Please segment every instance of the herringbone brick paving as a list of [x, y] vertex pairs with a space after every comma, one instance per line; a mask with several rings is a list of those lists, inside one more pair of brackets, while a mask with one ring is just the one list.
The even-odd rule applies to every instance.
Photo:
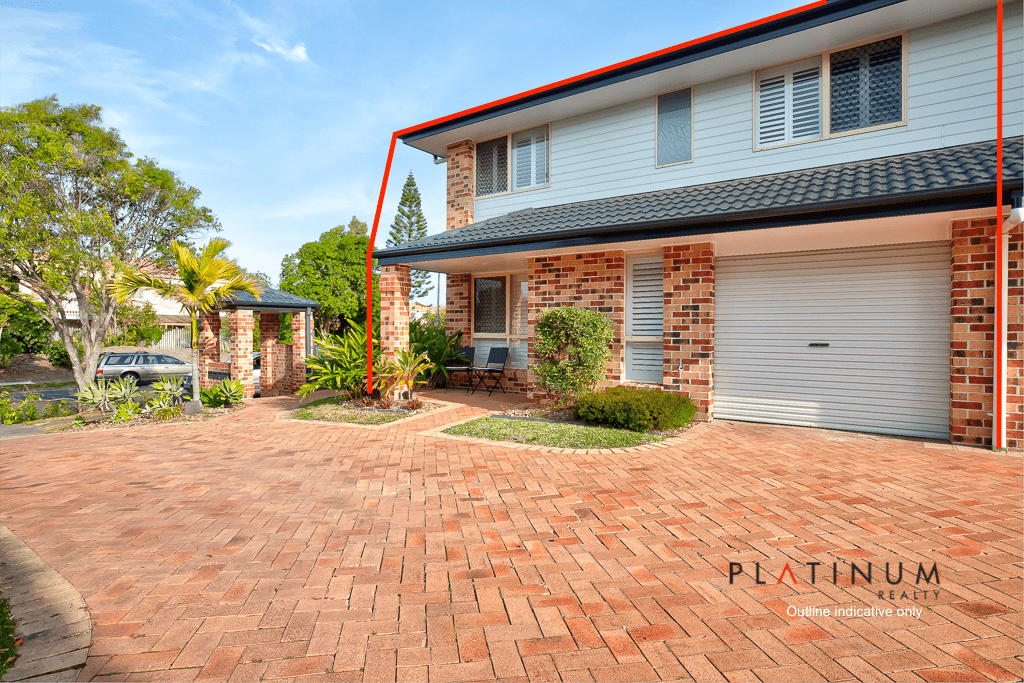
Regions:
[[[506, 449], [422, 432], [484, 411], [467, 406], [381, 430], [273, 421], [293, 398], [259, 400], [234, 416], [203, 423], [18, 439], [2, 444], [2, 521], [81, 591], [93, 615], [93, 645], [79, 680], [596, 681], [616, 680], [801, 681], [1014, 681], [1022, 678], [1021, 457], [868, 435], [715, 421], [685, 445], [621, 454], [572, 454]], [[923, 608], [919, 616], [792, 616], [792, 608]], [[919, 563], [939, 565], [941, 585], [912, 582]], [[907, 578], [899, 585], [885, 583], [885, 563], [904, 563]], [[874, 575], [850, 584], [850, 561]], [[729, 583], [730, 562], [741, 563], [744, 571]]]

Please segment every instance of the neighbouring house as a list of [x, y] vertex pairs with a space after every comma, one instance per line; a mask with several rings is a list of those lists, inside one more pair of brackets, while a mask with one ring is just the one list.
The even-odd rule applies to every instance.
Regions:
[[[993, 0], [829, 0], [725, 31], [398, 132], [402, 142], [447, 161], [447, 231], [374, 253], [380, 265], [384, 349], [407, 345], [408, 268], [447, 273], [446, 325], [478, 349], [508, 345], [514, 373], [506, 388], [540, 399], [531, 371], [534, 322], [545, 308], [568, 305], [597, 309], [613, 320], [615, 336], [604, 385], [640, 384], [688, 394], [704, 419], [742, 420], [913, 436], [1015, 448], [1022, 447], [1022, 227], [1007, 217], [1021, 201], [1024, 45], [1021, 2], [1006, 3], [1001, 36]], [[997, 45], [1003, 44], [1003, 81], [997, 81]], [[1001, 91], [1004, 120], [996, 116]]]
[[430, 305], [426, 305], [418, 302], [412, 302], [410, 305], [410, 319], [419, 320], [426, 322], [436, 321], [439, 314], [443, 321], [445, 313], [445, 306], [438, 307]]

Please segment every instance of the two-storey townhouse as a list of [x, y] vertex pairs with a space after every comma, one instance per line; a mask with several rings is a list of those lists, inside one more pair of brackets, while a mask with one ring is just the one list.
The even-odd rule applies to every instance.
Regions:
[[[970, 444], [1022, 445], [1022, 227], [1007, 216], [1021, 203], [1024, 37], [1021, 2], [1005, 2], [1001, 23], [993, 0], [832, 0], [762, 20], [408, 129], [398, 136], [405, 144], [447, 160], [447, 231], [381, 251], [385, 349], [404, 345], [409, 267], [447, 274], [446, 324], [479, 350], [508, 345], [520, 380], [509, 385], [538, 398], [531, 372], [531, 338], [538, 313], [551, 306], [587, 306], [608, 315], [616, 332], [605, 384], [640, 383], [689, 394], [705, 418], [745, 420], [947, 439]], [[1003, 50], [1002, 81], [996, 60]]]

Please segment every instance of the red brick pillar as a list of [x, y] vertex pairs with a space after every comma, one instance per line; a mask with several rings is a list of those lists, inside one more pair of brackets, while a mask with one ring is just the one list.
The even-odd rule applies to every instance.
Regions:
[[220, 339], [221, 327], [219, 311], [199, 312], [199, 329], [198, 348], [200, 388], [209, 388], [212, 383], [209, 376], [212, 364], [220, 364]]
[[714, 245], [709, 243], [664, 247], [664, 316], [663, 323], [665, 338], [663, 346], [664, 360], [663, 384], [667, 390], [688, 395], [698, 408], [698, 418], [708, 420], [713, 416], [714, 318], [715, 295]]
[[260, 383], [261, 397], [278, 396], [280, 389], [278, 376], [276, 372], [276, 362], [278, 354], [278, 340], [280, 325], [279, 312], [260, 312], [259, 316], [261, 336], [260, 349], [261, 357], [260, 361], [261, 367]]
[[1018, 225], [1010, 235], [1008, 261], [1008, 284], [1007, 316], [1008, 327], [1007, 344], [1008, 348], [1007, 361], [1007, 408], [1006, 429], [1008, 450], [1024, 450], [1024, 228]]
[[446, 231], [474, 223], [475, 151], [475, 142], [467, 140], [447, 146], [447, 208]]
[[253, 312], [248, 310], [236, 310], [230, 312], [229, 317], [231, 365], [230, 371], [232, 380], [242, 381], [245, 398], [252, 398], [254, 394], [253, 367], [252, 355], [253, 351], [253, 337], [254, 323]]
[[472, 326], [471, 321], [472, 289], [472, 274], [447, 274], [446, 279], [446, 293], [445, 326], [447, 334], [453, 334], [457, 331], [462, 331], [461, 346], [472, 346]]
[[409, 350], [409, 328], [410, 312], [409, 299], [411, 288], [411, 280], [408, 266], [399, 264], [395, 265], [382, 266], [380, 281], [381, 303], [381, 351], [388, 355], [393, 355], [395, 350]]
[[305, 371], [306, 367], [306, 320], [305, 311], [297, 311], [292, 316], [291, 322], [292, 334], [290, 374], [290, 382], [289, 393], [295, 393], [306, 381]]

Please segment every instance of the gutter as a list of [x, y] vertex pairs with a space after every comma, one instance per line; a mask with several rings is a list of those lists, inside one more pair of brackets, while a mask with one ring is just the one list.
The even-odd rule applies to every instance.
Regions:
[[[902, 205], [906, 213], [928, 213], [967, 208], [985, 208], [991, 203], [984, 197], [997, 190], [994, 182], [953, 188], [916, 192], [911, 195], [863, 198], [802, 206], [728, 213], [728, 221], [713, 215], [582, 228], [561, 232], [546, 239], [534, 241], [523, 235], [498, 239], [484, 239], [462, 244], [448, 244], [401, 250], [392, 254], [385, 250], [375, 252], [374, 256], [383, 266], [407, 262], [409, 257], [446, 254], [449, 259], [471, 255], [457, 252], [483, 250], [487, 253], [529, 251], [554, 246], [576, 246], [561, 243], [571, 240], [601, 239], [605, 242], [615, 240], [686, 236], [703, 232], [728, 232], [821, 222], [864, 219], [892, 215], [894, 205]], [[1021, 178], [1015, 178], [1003, 183], [1003, 195], [1020, 188]], [[978, 197], [974, 202], [965, 201], [966, 196]], [[860, 212], [852, 218], [850, 212]]]

